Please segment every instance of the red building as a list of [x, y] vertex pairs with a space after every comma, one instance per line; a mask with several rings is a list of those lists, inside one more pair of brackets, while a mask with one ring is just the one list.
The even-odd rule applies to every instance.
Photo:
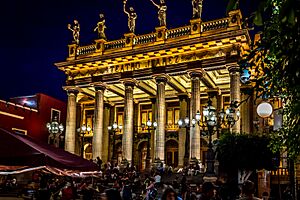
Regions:
[[47, 123], [52, 121], [56, 118], [58, 122], [65, 125], [66, 117], [66, 103], [64, 102], [44, 94], [39, 93], [31, 96], [26, 96], [11, 98], [9, 102], [0, 100], [0, 128], [3, 128], [7, 130], [26, 134], [34, 138], [38, 139], [42, 141], [48, 142], [48, 137], [49, 135], [47, 127], [46, 128]]

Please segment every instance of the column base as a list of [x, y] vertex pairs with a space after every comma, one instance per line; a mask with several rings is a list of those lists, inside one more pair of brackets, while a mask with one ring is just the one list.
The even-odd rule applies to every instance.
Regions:
[[145, 171], [151, 171], [151, 158], [146, 158], [146, 166]]
[[120, 169], [123, 169], [121, 171], [124, 169], [129, 167], [129, 163], [130, 163], [127, 159], [123, 159], [121, 162]]
[[[192, 166], [196, 166], [194, 165], [199, 164], [199, 160], [198, 159], [194, 157], [195, 158], [191, 158], [189, 164]], [[200, 160], [200, 162], [201, 162], [201, 161]]]
[[184, 157], [184, 162], [183, 167], [188, 167], [190, 163], [190, 162], [189, 158]]
[[155, 158], [154, 165], [156, 169], [157, 169], [161, 167], [162, 167], [162, 166], [164, 162], [158, 158]]
[[117, 162], [117, 159], [116, 158], [112, 158], [111, 161], [111, 165], [114, 167]]

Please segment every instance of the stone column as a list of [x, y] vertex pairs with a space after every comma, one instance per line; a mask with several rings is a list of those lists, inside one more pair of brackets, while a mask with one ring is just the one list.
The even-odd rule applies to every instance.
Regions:
[[92, 147], [93, 159], [96, 159], [98, 156], [101, 160], [102, 159], [103, 131], [103, 127], [104, 101], [104, 92], [105, 88], [103, 84], [99, 84], [95, 86], [95, 102], [94, 119], [93, 136]]
[[109, 153], [109, 135], [108, 126], [110, 126], [109, 122], [110, 118], [110, 109], [111, 105], [107, 103], [105, 103], [104, 106], [103, 127], [103, 136], [102, 155], [102, 159], [103, 163], [105, 163], [110, 160]]
[[[240, 106], [241, 117], [240, 119], [241, 123], [241, 127], [242, 133], [246, 133], [248, 134], [253, 132], [252, 126], [253, 122], [253, 111], [252, 113], [253, 107], [253, 98], [252, 94], [250, 97], [248, 94], [244, 94], [245, 91], [251, 89], [251, 86], [245, 85], [241, 87], [241, 101], [243, 101], [243, 102]], [[247, 98], [247, 102], [246, 100]]]
[[124, 130], [122, 138], [122, 154], [123, 164], [131, 163], [132, 159], [133, 136], [133, 120], [134, 116], [133, 103], [133, 92], [134, 86], [135, 84], [133, 80], [124, 80], [123, 83], [125, 86], [125, 91], [124, 118]]
[[[114, 161], [112, 160], [113, 152], [113, 145], [114, 141], [113, 134], [112, 132], [108, 133], [112, 135], [109, 136], [109, 154], [108, 152], [109, 159], [113, 165], [115, 163], [115, 159]], [[116, 121], [115, 116], [115, 114], [116, 110], [114, 105], [111, 105], [109, 112], [109, 126], [112, 126], [115, 121]]]
[[[134, 135], [138, 133], [138, 131], [139, 123], [138, 125], [139, 111], [139, 106], [140, 106], [138, 101], [134, 100], [134, 104], [133, 109], [134, 109], [134, 113], [133, 124], [134, 122], [133, 129], [134, 127], [133, 132], [133, 138], [136, 136]], [[133, 144], [132, 149], [133, 153], [132, 160], [132, 164], [136, 166], [138, 165], [138, 160], [139, 162], [138, 155], [139, 155], [138, 152], [137, 145], [138, 143], [133, 140]]]
[[[240, 71], [239, 73], [240, 68], [239, 68], [238, 64], [233, 64], [227, 69], [229, 70], [230, 78], [230, 96], [231, 102], [235, 102], [236, 100], [239, 104], [240, 100]], [[236, 133], [240, 133], [240, 120], [238, 120], [232, 128], [232, 132]]]
[[166, 117], [166, 113], [165, 94], [165, 87], [167, 80], [168, 80], [166, 75], [160, 75], [156, 77], [155, 78], [157, 86], [157, 122], [158, 126], [157, 127], [156, 138], [155, 157], [156, 163], [160, 162], [164, 162], [165, 158], [165, 135]]
[[[197, 111], [201, 112], [200, 107], [201, 104], [200, 99], [200, 80], [203, 76], [204, 75], [202, 71], [192, 71], [188, 74], [190, 75], [192, 84], [191, 85], [191, 96], [190, 109], [190, 113], [191, 119], [195, 118]], [[201, 156], [201, 150], [200, 152], [201, 145], [200, 140], [201, 142], [200, 131], [200, 127], [197, 125], [193, 126], [190, 127], [190, 152], [191, 158], [193, 161], [198, 160], [200, 160]]]
[[75, 128], [76, 126], [75, 141], [75, 154], [80, 156], [81, 154], [81, 140], [80, 135], [77, 130], [78, 128], [82, 126], [83, 122], [84, 114], [84, 104], [77, 103], [76, 108], [76, 124]]
[[[185, 164], [189, 164], [184, 162], [184, 157], [186, 153], [186, 148], [185, 143], [186, 145], [186, 139], [188, 139], [187, 134], [189, 134], [189, 131], [185, 128], [181, 127], [183, 128], [179, 128], [179, 134], [178, 138], [179, 138], [178, 161], [178, 167], [184, 167]], [[186, 95], [179, 95], [180, 107], [180, 119], [183, 120], [188, 116], [187, 108], [187, 104], [188, 96]], [[188, 162], [188, 161], [189, 160], [185, 161]], [[176, 121], [175, 123], [177, 123]]]
[[[150, 149], [151, 147], [150, 155], [152, 159], [152, 163], [155, 156], [155, 145], [156, 147], [155, 142], [156, 140], [155, 135], [156, 129], [152, 129], [151, 134]], [[150, 98], [152, 105], [151, 103], [152, 107], [152, 125], [156, 120], [156, 98]]]
[[66, 88], [68, 96], [67, 111], [66, 125], [65, 142], [65, 150], [71, 153], [75, 154], [76, 126], [76, 97], [79, 91], [74, 88]]

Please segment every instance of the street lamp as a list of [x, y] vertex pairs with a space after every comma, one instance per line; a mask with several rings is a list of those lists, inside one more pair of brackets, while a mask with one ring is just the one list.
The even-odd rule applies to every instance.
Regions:
[[77, 133], [78, 131], [80, 138], [81, 136], [81, 157], [84, 158], [84, 139], [85, 135], [89, 133], [92, 129], [88, 124], [87, 127], [84, 123], [80, 128], [77, 129]]
[[231, 102], [230, 107], [225, 110], [227, 111], [222, 110], [221, 112], [217, 113], [216, 108], [212, 106], [212, 103], [210, 99], [209, 99], [207, 107], [204, 108], [203, 111], [204, 120], [202, 122], [200, 113], [198, 110], [195, 117], [191, 122], [193, 126], [197, 125], [201, 127], [202, 129], [203, 130], [207, 129], [207, 131], [203, 131], [203, 135], [205, 136], [209, 136], [209, 141], [207, 155], [207, 162], [206, 160], [207, 168], [204, 177], [208, 178], [212, 178], [216, 177], [214, 170], [214, 157], [215, 157], [213, 149], [212, 140], [212, 136], [215, 132], [215, 128], [218, 130], [223, 124], [229, 126], [227, 127], [232, 128], [237, 121], [239, 120], [240, 116], [240, 112], [236, 108], [238, 107], [237, 102]]
[[[148, 121], [146, 123], [148, 133], [147, 134], [147, 148], [146, 163], [146, 169], [150, 169], [151, 166], [150, 163], [151, 165], [150, 160], [151, 162], [150, 148], [151, 132], [149, 131], [154, 130], [155, 130], [157, 126], [157, 122], [154, 122], [152, 123], [149, 118]], [[142, 127], [144, 127], [144, 124], [142, 124]]]
[[190, 125], [190, 121], [188, 117], [186, 116], [187, 117], [183, 120], [184, 119], [179, 119], [178, 122], [178, 124], [180, 128], [184, 128], [186, 129], [186, 133], [185, 148], [184, 162], [184, 166], [188, 166], [189, 162], [189, 147], [190, 139], [189, 135]]
[[115, 121], [112, 126], [108, 126], [108, 130], [114, 134], [112, 134], [113, 142], [112, 144], [113, 146], [112, 158], [111, 159], [113, 164], [116, 163], [117, 158], [116, 160], [115, 149], [115, 138], [116, 132], [121, 131], [123, 127], [121, 126], [123, 125], [118, 125]]
[[47, 124], [46, 126], [50, 135], [49, 136], [48, 142], [50, 145], [50, 138], [53, 138], [53, 142], [55, 147], [59, 147], [60, 136], [61, 138], [62, 134], [63, 130], [64, 132], [64, 127], [62, 123], [59, 124], [57, 120], [57, 117], [55, 117], [54, 120], [48, 123]]

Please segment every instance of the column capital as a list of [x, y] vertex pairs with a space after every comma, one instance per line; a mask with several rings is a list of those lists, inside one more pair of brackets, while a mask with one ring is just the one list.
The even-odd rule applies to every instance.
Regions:
[[240, 68], [238, 64], [237, 63], [233, 63], [228, 65], [227, 64], [229, 73], [233, 73], [241, 71], [240, 70]]
[[254, 87], [251, 85], [241, 85], [240, 89], [243, 90], [252, 89]]
[[241, 85], [240, 89], [241, 91], [241, 93], [250, 95], [253, 94], [253, 86], [249, 85]]
[[122, 84], [124, 84], [126, 86], [130, 86], [135, 87], [133, 86], [137, 85], [138, 81], [137, 83], [137, 80], [130, 78], [124, 78], [126, 79], [122, 79], [120, 80]]
[[64, 86], [63, 89], [66, 90], [68, 95], [73, 94], [76, 96], [79, 92], [80, 88], [75, 86]]
[[201, 69], [199, 70], [188, 70], [187, 72], [191, 78], [203, 78], [205, 75], [206, 74], [205, 70]]
[[170, 78], [167, 74], [156, 74], [158, 75], [153, 75], [153, 77], [154, 77], [157, 84], [161, 83], [165, 83], [164, 84], [168, 82]]
[[107, 86], [105, 83], [99, 82], [94, 83], [90, 84], [90, 85], [94, 87], [96, 91], [103, 90], [105, 90]]

